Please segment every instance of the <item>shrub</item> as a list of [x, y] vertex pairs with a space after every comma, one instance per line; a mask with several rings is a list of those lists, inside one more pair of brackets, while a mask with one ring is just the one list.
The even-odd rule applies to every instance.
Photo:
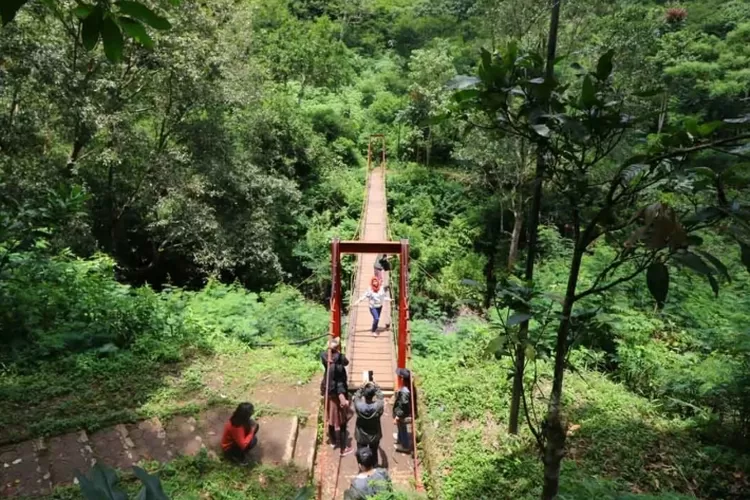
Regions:
[[78, 352], [107, 345], [111, 348], [125, 348], [134, 344], [138, 338], [170, 336], [181, 337], [186, 334], [173, 311], [166, 307], [149, 287], [135, 288], [114, 281], [114, 264], [111, 258], [100, 255], [88, 260], [76, 259], [65, 253], [49, 259], [40, 259], [30, 253], [16, 254], [14, 265], [5, 271], [0, 282], [0, 342], [9, 348], [7, 356], [34, 359], [51, 357], [63, 353]]

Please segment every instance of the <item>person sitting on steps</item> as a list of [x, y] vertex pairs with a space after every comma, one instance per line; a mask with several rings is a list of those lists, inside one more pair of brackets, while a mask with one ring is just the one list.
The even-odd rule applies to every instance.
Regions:
[[355, 438], [358, 448], [369, 447], [377, 459], [380, 441], [382, 437], [382, 429], [380, 420], [384, 412], [384, 396], [377, 384], [370, 380], [357, 390], [353, 397], [354, 408], [357, 418], [355, 426]]
[[369, 298], [369, 306], [371, 314], [373, 318], [373, 322], [371, 330], [373, 336], [377, 336], [377, 330], [379, 321], [383, 306], [383, 302], [391, 301], [391, 297], [386, 296], [385, 288], [381, 287], [381, 281], [376, 277], [371, 278], [371, 286], [365, 294], [354, 303], [354, 305], [358, 304], [364, 300]]
[[244, 464], [248, 463], [248, 456], [251, 449], [257, 445], [258, 440], [257, 436], [259, 425], [252, 418], [254, 412], [254, 408], [252, 404], [248, 402], [244, 402], [239, 405], [225, 425], [222, 438], [221, 445], [225, 457], [237, 463]]
[[320, 390], [321, 396], [327, 398], [327, 414], [329, 441], [333, 449], [338, 445], [342, 456], [350, 454], [354, 449], [347, 446], [347, 432], [346, 425], [350, 404], [347, 398], [348, 394], [348, 378], [345, 367], [349, 364], [349, 360], [341, 353], [340, 338], [331, 338], [328, 346], [330, 350], [325, 350], [320, 353], [320, 358], [325, 370], [321, 383]]
[[344, 493], [344, 500], [365, 500], [379, 494], [379, 493], [392, 491], [392, 483], [387, 471], [382, 468], [376, 468], [377, 462], [376, 456], [368, 446], [357, 450], [356, 455], [359, 468], [359, 473], [354, 477], [350, 486]]

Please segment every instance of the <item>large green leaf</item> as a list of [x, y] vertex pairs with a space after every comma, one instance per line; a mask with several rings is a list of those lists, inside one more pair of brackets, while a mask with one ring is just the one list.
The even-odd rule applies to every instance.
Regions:
[[294, 500], [310, 500], [314, 498], [314, 488], [310, 485], [303, 487], [298, 490], [295, 495]]
[[717, 269], [728, 282], [731, 282], [731, 278], [728, 269], [718, 258], [707, 252], [700, 250], [696, 250]]
[[741, 252], [741, 261], [746, 268], [750, 273], [750, 245], [739, 241]]
[[155, 29], [162, 30], [167, 30], [171, 28], [171, 25], [167, 19], [157, 14], [147, 7], [139, 2], [131, 1], [118, 1], [116, 4], [122, 13], [128, 16], [138, 19], [148, 25]]
[[134, 473], [143, 483], [143, 487], [140, 491], [137, 497], [137, 500], [169, 500], [169, 497], [164, 492], [160, 480], [157, 476], [149, 474], [143, 469], [134, 465], [133, 469]]
[[127, 34], [147, 48], [153, 48], [154, 44], [153, 40], [148, 34], [144, 26], [138, 21], [128, 17], [121, 17], [119, 20], [122, 28]]
[[105, 53], [108, 59], [113, 62], [121, 61], [124, 41], [119, 27], [109, 16], [103, 20], [101, 27], [101, 34]]
[[499, 358], [505, 350], [508, 342], [508, 337], [504, 335], [500, 335], [493, 339], [489, 343], [485, 349], [485, 354], [489, 356], [493, 356], [493, 355], [497, 358]]
[[551, 132], [548, 126], [544, 124], [535, 124], [533, 125], [532, 126], [533, 130], [539, 135], [543, 137], [549, 137]]
[[690, 215], [683, 220], [683, 224], [696, 224], [701, 222], [705, 222], [712, 219], [720, 217], [724, 214], [718, 207], [706, 207]]
[[80, 19], [86, 19], [93, 11], [95, 7], [92, 5], [84, 4], [80, 4], [73, 9], [73, 13]]
[[0, 18], [2, 18], [2, 24], [5, 25], [12, 21], [15, 17], [18, 10], [29, 0], [0, 0]]
[[94, 9], [82, 22], [82, 42], [87, 51], [93, 50], [97, 43], [100, 35], [100, 29], [102, 22], [102, 17], [103, 13], [101, 7], [97, 5]]
[[532, 316], [527, 313], [515, 313], [510, 316], [507, 322], [507, 326], [514, 326], [526, 321], [530, 320]]
[[675, 254], [674, 258], [683, 265], [689, 268], [699, 274], [706, 276], [714, 274], [714, 270], [700, 258], [697, 254], [690, 252], [681, 253]]
[[599, 58], [597, 65], [596, 73], [596, 77], [601, 81], [605, 80], [611, 75], [613, 67], [613, 63], [612, 61], [614, 53], [614, 50], [610, 49]]
[[581, 98], [581, 104], [585, 107], [589, 107], [593, 106], [596, 102], [596, 97], [594, 85], [590, 75], [586, 75], [583, 80]]
[[76, 476], [79, 482], [83, 497], [87, 500], [127, 500], [127, 494], [116, 487], [119, 480], [115, 471], [97, 461], [90, 473], [90, 478], [76, 471]]
[[660, 262], [654, 262], [648, 267], [646, 276], [648, 289], [656, 301], [659, 308], [663, 308], [668, 294], [669, 286], [669, 272], [667, 266]]

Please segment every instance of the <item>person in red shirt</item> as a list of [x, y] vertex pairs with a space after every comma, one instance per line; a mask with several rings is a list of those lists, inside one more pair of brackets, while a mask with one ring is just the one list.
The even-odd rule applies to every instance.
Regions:
[[221, 445], [225, 456], [229, 459], [241, 463], [247, 463], [248, 455], [250, 451], [257, 443], [257, 434], [259, 426], [252, 418], [255, 409], [251, 403], [246, 402], [240, 404], [234, 412], [230, 419], [225, 425], [223, 433]]

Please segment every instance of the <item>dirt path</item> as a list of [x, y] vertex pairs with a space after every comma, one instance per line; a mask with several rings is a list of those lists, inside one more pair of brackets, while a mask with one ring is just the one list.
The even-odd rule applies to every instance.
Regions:
[[[136, 423], [115, 425], [89, 434], [83, 430], [47, 438], [40, 438], [0, 447], [0, 497], [47, 495], [54, 487], [74, 482], [76, 470], [87, 472], [97, 460], [115, 468], [126, 469], [143, 460], [167, 462], [179, 456], [193, 456], [205, 448], [211, 456], [219, 456], [222, 429], [234, 409], [230, 406], [217, 406], [203, 411], [193, 416], [177, 416], [165, 421], [154, 418]], [[265, 409], [266, 414], [260, 416], [259, 446], [252, 453], [258, 462], [268, 464], [283, 464], [292, 463], [311, 472], [314, 459], [319, 398], [319, 379], [308, 384], [297, 386], [277, 386], [255, 391], [249, 398], [258, 408]]]

